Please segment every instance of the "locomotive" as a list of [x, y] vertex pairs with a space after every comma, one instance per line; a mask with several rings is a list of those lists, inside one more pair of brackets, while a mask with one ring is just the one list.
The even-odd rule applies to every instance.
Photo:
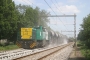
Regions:
[[18, 47], [23, 48], [30, 49], [38, 47], [44, 47], [49, 45], [50, 44], [59, 44], [63, 41], [60, 41], [62, 38], [60, 34], [54, 32], [49, 30], [49, 31], [45, 28], [41, 26], [37, 26], [39, 27], [27, 28], [21, 28], [21, 30], [18, 34], [17, 38], [17, 42], [16, 43]]

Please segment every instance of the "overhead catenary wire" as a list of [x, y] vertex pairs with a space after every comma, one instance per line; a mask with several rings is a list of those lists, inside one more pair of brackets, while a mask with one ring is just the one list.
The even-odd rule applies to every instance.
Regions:
[[[54, 10], [49, 6], [49, 4], [44, 0], [52, 10], [54, 12], [54, 14], [58, 15], [54, 12]], [[32, 3], [34, 5], [36, 6], [35, 4], [28, 0], [28, 2]], [[63, 24], [66, 27], [63, 22], [60, 20]], [[26, 1], [22, 0], [23, 1], [27, 3]], [[28, 3], [29, 4], [29, 3]], [[59, 19], [60, 19], [60, 18]]]
[[55, 4], [52, 0], [51, 1], [58, 10], [63, 14], [65, 13], [62, 13], [62, 12]]
[[36, 5], [29, 0], [28, 0], [29, 2], [36, 6], [38, 5]]
[[[58, 4], [57, 0], [55, 0], [55, 1], [60, 8], [60, 6]], [[61, 10], [61, 14], [62, 13], [65, 15], [62, 11], [62, 9], [59, 10]], [[65, 16], [66, 22], [67, 20]]]
[[[51, 1], [58, 10], [59, 11], [63, 14], [65, 15], [66, 14], [62, 13], [62, 9], [59, 9], [55, 4], [53, 1], [54, 0], [51, 0]], [[55, 0], [58, 6], [59, 6], [56, 0]], [[65, 16], [66, 22], [67, 20]]]
[[[63, 14], [65, 15], [66, 14], [62, 13], [62, 9], [58, 8], [53, 1], [54, 0], [51, 0], [51, 1], [58, 10], [59, 11]], [[56, 0], [55, 0], [58, 6], [59, 6]], [[67, 20], [65, 16], [66, 22]]]
[[[57, 5], [57, 6], [56, 6], [52, 0], [51, 0], [52, 2], [61, 13], [65, 15], [62, 11], [62, 9], [57, 7], [58, 6], [59, 6], [60, 7], [57, 1], [58, 0], [55, 0], [55, 1]], [[67, 22], [67, 18], [65, 17], [66, 22]], [[70, 24], [73, 25], [75, 24]]]
[[[31, 3], [33, 5], [38, 6], [31, 2], [30, 0], [27, 0], [28, 2], [26, 2], [25, 0], [22, 0], [24, 2], [30, 5], [29, 3]], [[29, 3], [28, 3], [29, 2]]]
[[27, 1], [21, 0], [24, 2], [28, 4], [30, 3], [25, 2]]
[[45, 2], [54, 13], [55, 14], [56, 14], [52, 8], [50, 7], [46, 0], [44, 0]]
[[[53, 7], [50, 7], [48, 3], [44, 0], [48, 5], [50, 8], [50, 10], [51, 8], [55, 15], [56, 14], [57, 15], [52, 8]], [[30, 1], [29, 0], [27, 1], [31, 3], [36, 6], [38, 5], [36, 5]], [[67, 28], [61, 20], [60, 20], [66, 28], [68, 30]], [[26, 1], [22, 0], [23, 1], [26, 3], [27, 3]], [[29, 4], [30, 3], [28, 3], [28, 4]], [[59, 17], [59, 19], [60, 19], [60, 18]]]
[[[31, 2], [31, 3], [36, 6], [35, 4]], [[53, 12], [55, 13], [54, 10]], [[29, 0], [28, 1], [30, 2]]]
[[[57, 0], [54, 1], [57, 3], [58, 7], [59, 6], [57, 2]], [[62, 9], [61, 10], [62, 12]], [[63, 12], [63, 14], [64, 14], [64, 13]]]
[[[54, 0], [51, 0], [51, 1], [58, 10], [59, 11], [63, 14], [65, 15], [66, 14], [62, 13], [62, 11], [57, 7], [53, 1]], [[56, 0], [55, 0], [57, 4], [58, 4]], [[66, 20], [66, 17], [65, 18]]]
[[[57, 17], [57, 15], [54, 11], [47, 2], [48, 1], [44, 0], [49, 7], [54, 13], [54, 15], [55, 13]], [[66, 28], [68, 30], [64, 23], [63, 23], [59, 17], [58, 17], [63, 24]]]

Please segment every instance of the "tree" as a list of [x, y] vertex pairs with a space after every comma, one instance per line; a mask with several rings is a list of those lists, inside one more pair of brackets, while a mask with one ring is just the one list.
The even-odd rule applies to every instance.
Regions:
[[83, 19], [83, 24], [82, 22], [81, 26], [83, 30], [82, 29], [78, 35], [78, 38], [81, 40], [85, 41], [86, 46], [89, 48], [90, 48], [90, 44], [89, 46], [90, 42], [90, 14], [88, 15], [86, 15], [88, 16]]
[[[48, 16], [50, 14], [44, 10], [40, 10], [37, 6], [35, 9], [30, 6], [22, 5], [18, 5], [17, 4], [16, 9], [19, 13], [18, 25], [20, 28], [23, 27], [31, 27], [39, 25], [46, 26], [47, 26], [47, 22], [49, 22], [49, 21], [48, 17], [41, 17], [44, 16]], [[21, 17], [22, 17], [22, 18], [21, 19]]]
[[41, 25], [48, 28], [48, 25], [47, 24], [49, 21], [48, 17], [44, 17], [50, 15], [50, 13], [44, 10], [39, 11], [41, 10], [37, 7], [36, 6], [35, 10], [38, 11], [39, 16], [38, 14], [39, 19], [38, 17], [39, 21], [38, 19], [38, 25]]
[[84, 36], [83, 30], [80, 30], [79, 34], [78, 35], [77, 40], [85, 41], [83, 40], [85, 40], [83, 34]]
[[15, 11], [15, 6], [14, 2], [11, 1], [13, 0], [0, 0], [0, 39], [10, 39], [10, 36], [11, 38], [13, 34], [17, 27], [17, 19]]

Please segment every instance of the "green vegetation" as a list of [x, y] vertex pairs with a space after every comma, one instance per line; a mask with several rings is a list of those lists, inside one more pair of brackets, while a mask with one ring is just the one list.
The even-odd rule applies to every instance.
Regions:
[[0, 0], [0, 41], [2, 39], [6, 39], [10, 42], [14, 42], [14, 45], [17, 39], [17, 32], [19, 32], [21, 27], [32, 27], [36, 26], [41, 25], [50, 29], [50, 26], [49, 28], [47, 24], [49, 21], [48, 17], [43, 17], [46, 16], [50, 15], [50, 13], [44, 10], [39, 9], [39, 7], [34, 8], [30, 6], [23, 5], [19, 4], [20, 5], [15, 5], [15, 3], [11, 0]]
[[78, 41], [77, 44], [78, 47], [80, 47], [81, 52], [86, 59], [86, 60], [90, 60], [90, 49], [86, 47], [88, 46], [85, 46], [84, 41]]
[[2, 47], [4, 46], [0, 46], [0, 51], [4, 51], [9, 50], [18, 49], [18, 46], [16, 45], [10, 45], [6, 46]]
[[82, 47], [82, 51], [81, 49], [82, 54], [86, 57], [87, 60], [90, 60], [90, 49], [86, 49], [86, 47]]
[[15, 7], [14, 2], [11, 1], [13, 0], [0, 0], [0, 39], [8, 39], [12, 37], [12, 35], [16, 29], [17, 27], [17, 20], [15, 11]]
[[81, 25], [81, 29], [78, 35], [78, 38], [76, 39], [83, 41], [84, 41], [85, 46], [87, 46], [87, 48], [90, 48], [90, 14], [88, 15], [83, 19], [83, 23]]
[[81, 50], [83, 54], [86, 58], [88, 60], [90, 60], [90, 14], [88, 15], [83, 19], [83, 23], [81, 25], [81, 29], [78, 35], [77, 39], [81, 41], [78, 45], [79, 45], [81, 46]]

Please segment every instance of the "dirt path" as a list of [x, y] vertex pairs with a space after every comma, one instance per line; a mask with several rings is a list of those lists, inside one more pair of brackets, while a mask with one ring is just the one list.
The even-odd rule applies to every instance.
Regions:
[[72, 51], [68, 60], [86, 60], [83, 56], [80, 51], [80, 48], [78, 46], [75, 51], [75, 48], [73, 48], [73, 51]]

